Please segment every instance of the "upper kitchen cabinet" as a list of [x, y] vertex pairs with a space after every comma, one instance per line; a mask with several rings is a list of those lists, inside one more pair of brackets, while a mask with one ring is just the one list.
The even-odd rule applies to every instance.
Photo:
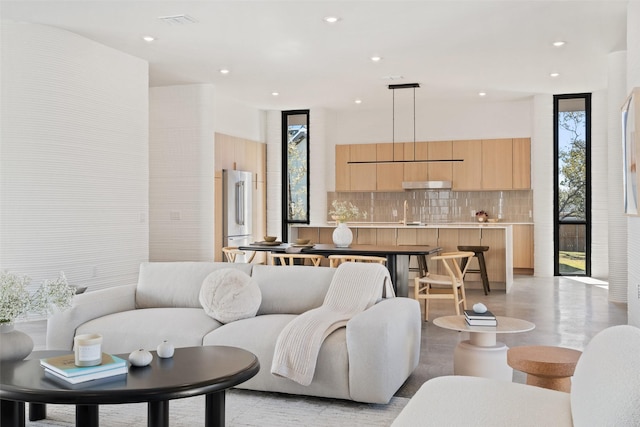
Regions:
[[[376, 184], [376, 163], [363, 164], [352, 164], [348, 165], [350, 185], [350, 191], [371, 191], [375, 190]], [[376, 145], [370, 144], [351, 144], [349, 152], [349, 161], [355, 162], [360, 161], [366, 162], [371, 161], [376, 161]]]
[[427, 163], [428, 167], [428, 179], [432, 181], [452, 181], [453, 177], [453, 163], [448, 161], [440, 162], [434, 160], [452, 160], [452, 141], [433, 141], [428, 143], [428, 160], [435, 161], [433, 162]]
[[513, 190], [524, 189], [531, 189], [531, 142], [530, 138], [513, 138]]
[[350, 191], [351, 187], [350, 181], [349, 164], [348, 164], [350, 157], [349, 153], [350, 149], [350, 145], [335, 145], [335, 191]]
[[452, 171], [453, 177], [452, 182], [453, 190], [457, 191], [470, 190], [482, 190], [482, 142], [479, 140], [458, 140], [452, 142], [452, 155], [453, 159], [462, 159], [462, 162], [452, 162]]
[[380, 143], [376, 145], [376, 161], [381, 162], [387, 161], [390, 163], [377, 163], [376, 168], [375, 191], [402, 191], [402, 184], [404, 173], [404, 163], [394, 163], [395, 161], [404, 160], [404, 149], [405, 145], [402, 143], [395, 144], [391, 143]]
[[[429, 179], [428, 163], [404, 163], [404, 181], [414, 182], [425, 181]], [[405, 143], [406, 148], [405, 153], [405, 160], [428, 160], [428, 142], [417, 142], [415, 143]]]
[[513, 143], [512, 139], [493, 139], [489, 140], [482, 140], [482, 189], [487, 190], [508, 190], [513, 188]]

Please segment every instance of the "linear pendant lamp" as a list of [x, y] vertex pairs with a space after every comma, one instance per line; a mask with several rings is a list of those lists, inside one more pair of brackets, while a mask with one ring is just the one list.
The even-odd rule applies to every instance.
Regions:
[[416, 120], [415, 89], [420, 87], [419, 83], [408, 83], [404, 84], [398, 84], [388, 85], [388, 89], [393, 90], [392, 103], [392, 146], [393, 144], [392, 153], [392, 160], [382, 161], [348, 161], [347, 164], [375, 164], [398, 163], [421, 163], [444, 162], [453, 162], [464, 161], [461, 159], [456, 159], [452, 160], [448, 159], [439, 160], [396, 160], [395, 157], [395, 90], [402, 89], [413, 89], [413, 135], [414, 159], [415, 159], [416, 141], [415, 126]]

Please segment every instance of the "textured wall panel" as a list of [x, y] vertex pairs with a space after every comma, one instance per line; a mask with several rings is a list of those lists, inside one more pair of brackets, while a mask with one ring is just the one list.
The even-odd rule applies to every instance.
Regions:
[[139, 263], [148, 260], [148, 66], [146, 62], [62, 30], [39, 25], [2, 21], [2, 91], [0, 177], [0, 268], [31, 276], [35, 287], [43, 278], [54, 278], [61, 269], [72, 283], [93, 289], [136, 282]]
[[149, 194], [150, 206], [150, 261], [209, 261], [214, 259], [214, 167], [213, 86], [209, 85], [185, 85], [150, 88], [150, 146], [149, 162], [150, 190]]
[[[628, 319], [630, 324], [640, 327], [640, 261], [640, 221], [640, 217], [628, 217], [628, 224]], [[627, 25], [627, 94], [635, 87], [640, 87], [640, 52], [638, 48], [640, 44], [640, 2], [629, 2], [628, 6]]]

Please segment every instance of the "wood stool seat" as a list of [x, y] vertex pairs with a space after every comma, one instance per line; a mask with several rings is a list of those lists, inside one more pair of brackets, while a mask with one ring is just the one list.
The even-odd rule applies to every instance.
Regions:
[[[478, 269], [467, 269], [466, 272], [469, 273], [479, 273], [482, 281], [484, 293], [486, 296], [490, 292], [490, 288], [486, 266], [484, 255], [484, 252], [488, 251], [491, 248], [488, 246], [479, 246], [461, 245], [457, 247], [459, 251], [463, 251], [474, 252], [474, 257], [478, 258]], [[466, 265], [466, 260], [463, 260], [461, 267], [463, 270]]]
[[520, 346], [511, 348], [507, 352], [507, 363], [513, 368], [523, 372], [527, 373], [527, 384], [550, 389], [566, 392], [570, 392], [571, 388], [571, 383], [570, 378], [573, 374], [578, 360], [582, 353], [580, 351], [567, 348], [550, 346]]

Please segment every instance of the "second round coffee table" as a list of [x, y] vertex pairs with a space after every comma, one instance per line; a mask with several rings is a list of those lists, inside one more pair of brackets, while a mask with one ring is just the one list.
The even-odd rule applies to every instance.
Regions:
[[507, 353], [508, 347], [503, 343], [497, 341], [497, 334], [526, 332], [534, 329], [535, 325], [528, 321], [509, 317], [497, 316], [497, 326], [493, 327], [487, 326], [471, 326], [466, 323], [464, 315], [438, 317], [433, 320], [434, 325], [447, 329], [469, 333], [470, 340], [461, 341], [457, 346], [454, 352], [454, 374], [493, 378], [512, 381], [513, 370], [507, 363]]
[[572, 349], [562, 347], [546, 346], [517, 346], [509, 349], [507, 355], [507, 362], [513, 368], [523, 372], [527, 373], [527, 384], [550, 389], [567, 392], [571, 391], [571, 378], [582, 352]]

